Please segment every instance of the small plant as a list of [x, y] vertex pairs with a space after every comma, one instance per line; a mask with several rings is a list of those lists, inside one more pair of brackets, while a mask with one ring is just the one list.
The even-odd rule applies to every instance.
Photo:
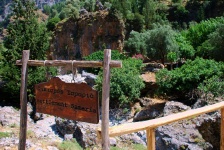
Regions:
[[146, 147], [144, 145], [140, 144], [133, 144], [133, 149], [136, 150], [146, 150]]
[[3, 138], [10, 137], [11, 135], [11, 133], [7, 132], [0, 132], [0, 139]]
[[59, 150], [82, 150], [83, 148], [77, 143], [76, 139], [74, 139], [70, 141], [64, 141], [58, 146]]
[[[140, 77], [140, 72], [142, 65], [142, 61], [138, 59], [135, 59], [129, 58], [122, 61], [122, 68], [115, 68], [111, 69], [111, 73], [110, 90], [111, 105], [114, 106], [121, 105], [119, 106], [124, 106], [125, 104], [129, 104], [133, 103], [135, 99], [140, 97], [140, 93], [141, 89], [145, 86], [142, 79]], [[102, 92], [102, 80], [103, 76], [102, 72], [100, 72], [96, 80], [96, 89], [101, 92]]]
[[14, 123], [10, 125], [10, 128], [15, 128], [19, 126], [15, 123]]
[[123, 150], [123, 149], [116, 147], [111, 147], [110, 150]]
[[28, 139], [33, 138], [35, 137], [35, 133], [31, 130], [27, 130], [27, 134], [26, 134]]
[[124, 108], [123, 111], [124, 115], [125, 114], [130, 110], [128, 108]]

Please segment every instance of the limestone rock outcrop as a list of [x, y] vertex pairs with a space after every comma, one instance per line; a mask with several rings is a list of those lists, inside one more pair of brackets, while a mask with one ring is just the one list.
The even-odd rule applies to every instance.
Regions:
[[99, 12], [90, 13], [86, 14], [78, 19], [70, 18], [63, 20], [57, 24], [51, 43], [50, 51], [49, 55], [49, 59], [66, 60], [79, 59], [79, 60], [88, 55], [96, 51], [108, 48], [109, 49], [114, 49], [122, 51], [123, 47], [124, 37], [124, 24], [122, 20], [107, 11], [97, 11]]

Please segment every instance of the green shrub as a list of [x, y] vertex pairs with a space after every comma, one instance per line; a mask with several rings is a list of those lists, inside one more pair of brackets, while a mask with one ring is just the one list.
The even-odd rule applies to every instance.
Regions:
[[144, 145], [140, 144], [135, 144], [133, 145], [134, 149], [135, 150], [146, 150], [147, 149]]
[[[215, 18], [212, 18], [208, 20], [202, 21], [201, 22], [197, 24], [191, 25], [189, 29], [183, 32], [182, 33], [191, 44], [195, 50], [197, 50], [199, 46], [201, 46], [207, 39], [208, 41], [208, 35], [215, 31], [220, 25], [224, 23], [224, 17], [219, 17]], [[197, 56], [200, 56], [201, 55], [196, 52]]]
[[131, 30], [130, 35], [127, 41], [125, 41], [125, 46], [126, 50], [130, 53], [130, 55], [138, 54], [142, 54], [146, 55], [146, 48], [147, 44], [146, 43], [146, 39], [150, 36], [149, 32], [140, 33], [136, 31], [132, 31]]
[[216, 76], [221, 77], [223, 77], [223, 64], [217, 62], [213, 60], [206, 60], [201, 58], [197, 58], [193, 61], [189, 60], [180, 68], [174, 69], [176, 70], [169, 71], [166, 69], [159, 71], [156, 75], [157, 84], [159, 85], [159, 92], [165, 94], [169, 94], [167, 95], [173, 94], [177, 95], [177, 93], [181, 96], [186, 96], [186, 94], [191, 93], [195, 90], [197, 89], [200, 84], [216, 75]]
[[11, 135], [11, 133], [7, 132], [0, 132], [0, 139], [3, 138], [12, 136]]
[[[104, 55], [104, 51], [100, 50], [100, 51], [95, 52], [91, 54], [88, 56], [84, 57], [85, 60], [90, 61], [103, 61]], [[112, 50], [111, 53], [111, 60], [123, 60], [127, 58], [126, 56], [118, 52], [120, 51], [117, 50]], [[92, 73], [94, 74], [98, 74], [100, 70], [100, 68], [90, 68], [86, 69], [87, 71]]]
[[73, 141], [64, 141], [58, 146], [59, 150], [82, 150], [83, 148], [79, 145], [75, 139], [71, 140]]
[[[140, 72], [142, 65], [142, 60], [129, 58], [122, 61], [122, 68], [112, 68], [111, 71], [110, 89], [111, 105], [116, 106], [119, 104], [121, 106], [125, 104], [131, 103], [137, 98], [139, 98], [141, 89], [144, 88], [144, 84], [142, 79], [140, 77]], [[100, 72], [96, 81], [96, 86], [97, 90], [102, 91], [102, 80], [103, 76], [102, 72]]]
[[212, 94], [214, 99], [214, 97], [216, 97], [220, 96], [224, 96], [224, 76], [220, 77], [216, 75], [214, 76], [213, 76], [210, 78], [205, 80], [201, 83], [200, 84], [198, 88], [200, 90], [203, 92], [205, 98], [207, 99], [208, 95], [208, 94]]
[[[8, 25], [7, 30], [7, 34], [4, 39], [4, 44], [0, 48], [1, 57], [0, 70], [0, 74], [1, 78], [5, 83], [3, 89], [4, 95], [6, 95], [7, 99], [12, 99], [18, 101], [19, 98], [21, 78], [21, 66], [16, 66], [16, 60], [22, 59], [22, 50], [30, 50], [30, 59], [40, 60], [44, 60], [46, 57], [46, 51], [49, 47], [49, 34], [44, 23], [38, 23], [38, 17], [35, 13], [36, 7], [33, 1], [24, 1], [14, 0], [12, 7], [13, 21]], [[28, 70], [28, 94], [33, 94], [33, 86], [37, 83], [45, 80], [45, 69], [40, 67], [29, 67]]]
[[48, 26], [46, 26], [49, 31], [53, 31], [54, 30], [56, 25], [60, 20], [60, 18], [59, 17], [56, 17], [49, 19], [47, 25]]

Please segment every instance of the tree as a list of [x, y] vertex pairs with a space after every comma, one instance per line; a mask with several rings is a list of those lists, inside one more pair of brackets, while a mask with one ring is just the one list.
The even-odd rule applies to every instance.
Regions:
[[[46, 51], [49, 47], [49, 43], [48, 34], [44, 23], [38, 23], [37, 17], [35, 13], [35, 4], [31, 1], [28, 0], [26, 1], [15, 0], [13, 3], [12, 10], [13, 21], [8, 25], [7, 30], [7, 34], [4, 43], [4, 47], [7, 49], [2, 52], [3, 59], [0, 68], [1, 68], [0, 75], [2, 78], [2, 80], [6, 82], [4, 89], [6, 93], [9, 93], [10, 97], [19, 98], [20, 80], [21, 72], [18, 66], [15, 65], [16, 60], [21, 59], [23, 50], [30, 50], [30, 59], [37, 59], [44, 60], [46, 55]], [[28, 93], [32, 93], [33, 87], [35, 83], [39, 82], [44, 80], [44, 69], [39, 67], [37, 68], [29, 67]]]
[[188, 59], [192, 59], [194, 57], [195, 53], [195, 51], [193, 47], [190, 43], [186, 38], [187, 37], [182, 36], [181, 34], [177, 34], [175, 38], [176, 41], [179, 47], [180, 57], [181, 58]]
[[81, 4], [79, 0], [66, 0], [65, 4], [65, 8], [64, 6], [61, 11], [59, 16], [62, 21], [64, 19], [70, 17], [76, 18], [75, 19], [79, 17], [79, 12], [81, 5]]
[[144, 28], [144, 16], [142, 16], [142, 15], [138, 13], [134, 13], [133, 16], [132, 16], [128, 18], [127, 17], [126, 25], [126, 29], [128, 34], [133, 30], [138, 32], [142, 32]]
[[87, 11], [91, 12], [95, 11], [95, 8], [96, 0], [85, 0], [84, 2], [84, 6], [83, 6]]
[[146, 29], [152, 29], [152, 24], [154, 23], [158, 23], [163, 24], [163, 22], [167, 20], [166, 17], [165, 11], [167, 10], [167, 7], [163, 4], [157, 1], [153, 0], [145, 0], [144, 3], [143, 10], [143, 14], [145, 17], [145, 23]]
[[137, 54], [141, 54], [146, 55], [146, 38], [149, 37], [147, 33], [149, 32], [140, 33], [135, 31], [132, 31], [130, 34], [130, 36], [128, 40], [126, 41], [125, 42], [125, 49], [129, 52], [130, 52], [131, 55]]
[[169, 52], [167, 55], [167, 60], [171, 62], [171, 71], [173, 68], [173, 62], [176, 62], [178, 59], [177, 54], [174, 52]]
[[174, 52], [179, 58], [179, 48], [178, 44], [175, 39], [176, 33], [170, 26], [166, 25], [162, 26], [159, 26], [153, 29], [154, 30], [149, 30], [150, 36], [147, 40], [146, 42], [147, 44], [147, 54], [149, 58], [160, 59], [162, 64], [164, 64], [167, 57], [167, 54], [170, 52]]
[[60, 18], [59, 17], [56, 17], [49, 19], [47, 25], [48, 26], [46, 26], [49, 31], [53, 31], [54, 30], [56, 25], [60, 20]]
[[208, 41], [210, 44], [211, 45], [210, 56], [211, 59], [214, 59], [218, 61], [224, 61], [224, 25], [220, 25], [215, 31], [216, 32], [214, 32], [209, 35], [209, 39]]
[[[208, 20], [204, 21], [202, 21], [199, 23], [191, 25], [189, 29], [185, 31], [182, 32], [182, 36], [183, 34], [189, 42], [190, 40], [190, 42], [194, 49], [197, 50], [199, 46], [201, 46], [207, 39], [208, 41], [208, 35], [215, 31], [218, 27], [219, 25], [224, 23], [224, 17], [218, 17], [216, 18], [212, 18]], [[197, 51], [196, 51], [196, 55], [197, 55]]]

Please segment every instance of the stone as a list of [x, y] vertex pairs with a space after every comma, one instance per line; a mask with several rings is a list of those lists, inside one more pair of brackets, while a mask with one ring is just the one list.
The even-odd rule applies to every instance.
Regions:
[[64, 136], [64, 140], [72, 140], [73, 138], [73, 134], [65, 134]]
[[101, 125], [97, 124], [93, 124], [82, 122], [77, 122], [74, 134], [73, 135], [75, 139], [76, 137], [77, 142], [84, 148], [90, 147], [96, 145], [98, 141], [97, 140], [97, 136], [96, 129]]
[[82, 75], [81, 76], [86, 78], [84, 79], [87, 84], [92, 87], [95, 85], [95, 81], [97, 77], [97, 75], [94, 75], [94, 74], [83, 71], [82, 70]]
[[109, 139], [110, 141], [110, 146], [116, 146], [117, 144], [117, 140], [115, 138], [111, 138]]
[[53, 146], [47, 146], [47, 150], [57, 150], [59, 149]]
[[73, 120], [63, 119], [59, 117], [57, 117], [55, 118], [56, 126], [57, 130], [61, 133], [60, 134], [64, 135], [67, 134], [73, 134], [75, 132], [76, 128], [76, 122], [72, 121]]
[[192, 109], [188, 106], [183, 104], [183, 103], [173, 101], [169, 101], [167, 102], [166, 103], [164, 109], [164, 116], [168, 116], [168, 115], [180, 112], [187, 111], [185, 110], [189, 110]]
[[18, 125], [20, 124], [20, 115], [14, 108], [10, 106], [11, 107], [5, 107], [7, 106], [0, 108], [0, 124], [3, 126]]
[[[214, 124], [215, 120], [211, 115], [204, 114], [192, 119], [188, 119], [176, 122], [171, 123], [167, 125], [161, 126], [156, 129], [156, 148], [160, 150], [164, 149], [169, 150], [182, 149], [197, 150], [212, 149], [216, 149], [215, 142], [220, 140], [217, 138], [217, 134], [221, 131], [218, 129], [218, 133], [214, 132], [209, 133], [206, 129], [215, 131], [214, 129], [215, 125], [217, 129], [218, 124]], [[175, 102], [171, 101], [172, 102], [167, 102], [164, 108], [164, 116], [165, 116], [179, 112], [185, 111], [190, 109], [190, 107], [183, 104], [179, 102]], [[217, 115], [213, 115], [217, 117], [219, 116]], [[211, 121], [213, 120], [214, 122]]]
[[152, 119], [159, 117], [163, 115], [163, 110], [165, 103], [158, 103], [156, 104], [150, 105], [144, 109], [140, 111], [137, 113], [136, 114], [133, 119], [134, 122], [139, 121], [147, 120]]
[[127, 142], [128, 141], [133, 143], [138, 144], [146, 145], [146, 141], [142, 140], [137, 134], [133, 133], [129, 134], [121, 135], [120, 137], [121, 141], [124, 141], [122, 142], [126, 141]]
[[215, 111], [217, 112], [211, 113], [208, 115], [204, 115], [197, 118], [197, 122], [198, 122], [196, 127], [205, 140], [210, 143], [213, 147], [213, 149], [219, 149], [220, 147], [220, 130], [221, 120], [221, 116], [220, 112], [219, 112]]
[[70, 18], [57, 24], [56, 29], [52, 38], [51, 43], [50, 49], [48, 57], [49, 59], [66, 60], [80, 60], [92, 53], [104, 48], [103, 45], [107, 48], [114, 49], [122, 51], [124, 46], [124, 28], [125, 30], [124, 22], [114, 15], [109, 13], [108, 11], [98, 11], [96, 12], [89, 12], [88, 15], [78, 19]]

